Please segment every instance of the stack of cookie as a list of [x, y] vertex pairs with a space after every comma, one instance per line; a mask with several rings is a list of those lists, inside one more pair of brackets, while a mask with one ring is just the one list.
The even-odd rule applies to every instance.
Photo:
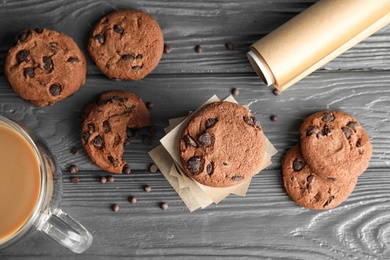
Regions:
[[358, 177], [367, 169], [372, 152], [372, 146], [368, 135], [356, 119], [346, 113], [333, 111], [316, 112], [305, 119], [300, 128], [300, 145], [295, 146], [289, 150], [282, 161], [283, 181], [285, 189], [290, 198], [299, 205], [310, 209], [319, 210], [334, 208], [346, 200], [353, 190], [357, 182]]

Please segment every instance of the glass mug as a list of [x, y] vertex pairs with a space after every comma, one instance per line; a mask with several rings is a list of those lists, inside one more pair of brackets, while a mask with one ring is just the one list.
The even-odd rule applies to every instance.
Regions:
[[79, 223], [61, 210], [59, 206], [62, 195], [62, 171], [56, 166], [54, 158], [45, 145], [24, 126], [7, 118], [0, 116], [0, 242], [0, 250], [27, 238], [37, 231], [43, 232], [59, 243], [76, 253], [82, 253], [89, 248], [93, 240], [92, 235]]

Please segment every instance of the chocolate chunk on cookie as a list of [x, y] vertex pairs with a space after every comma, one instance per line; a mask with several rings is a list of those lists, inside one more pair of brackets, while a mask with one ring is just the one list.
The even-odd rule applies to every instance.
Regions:
[[249, 179], [260, 170], [265, 154], [266, 144], [265, 137], [258, 120], [245, 108], [237, 104], [229, 102], [216, 102], [205, 106], [198, 111], [190, 120], [188, 124], [182, 132], [180, 144], [180, 157], [183, 169], [188, 176], [193, 179], [204, 185], [214, 187], [227, 187], [236, 185], [244, 181]]
[[357, 176], [352, 176], [348, 179], [344, 178], [340, 179], [332, 177], [322, 177], [317, 173], [321, 173], [312, 171], [301, 154], [299, 145], [296, 145], [287, 152], [282, 161], [283, 181], [284, 187], [287, 193], [292, 200], [299, 205], [309, 209], [318, 210], [323, 210], [333, 208], [345, 201], [352, 192], [357, 182]]
[[358, 176], [364, 172], [368, 166], [372, 151], [372, 146], [368, 135], [355, 118], [343, 112], [332, 111], [316, 112], [305, 119], [300, 128], [300, 133], [301, 149], [303, 157], [313, 170], [319, 175], [326, 178], [331, 177], [338, 179], [353, 178]]
[[157, 22], [149, 15], [141, 11], [129, 10], [119, 10], [111, 13], [100, 20], [93, 30], [89, 39], [88, 50], [91, 57], [101, 71], [108, 77], [112, 79], [119, 79], [140, 80], [150, 73], [158, 64], [162, 56], [164, 45], [163, 35]]
[[114, 173], [121, 174], [126, 166], [126, 162], [122, 157], [124, 150], [124, 145], [127, 139], [126, 128], [138, 128], [151, 125], [150, 116], [149, 112], [141, 98], [131, 93], [120, 91], [112, 91], [101, 94], [99, 100], [94, 104], [91, 103], [87, 105], [82, 114], [83, 121], [82, 125], [81, 136], [82, 143], [87, 153], [91, 159], [96, 165], [105, 170]]
[[86, 61], [84, 55], [73, 40], [68, 36], [62, 33], [46, 29], [28, 29], [18, 34], [15, 45], [9, 49], [5, 62], [5, 75], [13, 89], [19, 96], [37, 106], [45, 106], [61, 100], [71, 95], [79, 89], [85, 83], [86, 75]]

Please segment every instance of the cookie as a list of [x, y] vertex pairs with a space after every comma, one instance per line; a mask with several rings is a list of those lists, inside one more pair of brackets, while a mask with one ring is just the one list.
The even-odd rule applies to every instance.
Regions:
[[260, 170], [265, 155], [266, 145], [265, 137], [259, 122], [247, 109], [237, 104], [229, 102], [216, 102], [205, 106], [198, 111], [190, 120], [181, 135], [180, 146], [180, 158], [184, 172], [191, 178], [204, 185], [218, 188], [233, 186], [249, 179]]
[[299, 145], [296, 145], [287, 152], [282, 161], [283, 181], [284, 187], [287, 193], [292, 200], [299, 205], [312, 210], [323, 210], [333, 208], [339, 205], [349, 197], [357, 183], [357, 176], [352, 176], [348, 179], [339, 179], [331, 177], [323, 178], [316, 172], [312, 171], [301, 154]]
[[157, 22], [149, 15], [141, 11], [129, 10], [120, 10], [110, 13], [99, 21], [93, 30], [89, 39], [88, 50], [91, 57], [101, 72], [111, 79], [117, 79], [140, 80], [150, 73], [158, 64], [162, 56], [164, 45], [163, 35]]
[[138, 128], [151, 125], [150, 114], [143, 101], [137, 96], [131, 93], [120, 91], [112, 91], [100, 95], [100, 99], [94, 104], [88, 104], [82, 114], [83, 119], [81, 134], [81, 138], [83, 146], [92, 161], [98, 166], [104, 170], [114, 173], [121, 174], [126, 165], [126, 161], [122, 157], [124, 150], [124, 145], [127, 139], [126, 128]]
[[28, 29], [20, 33], [16, 38], [16, 44], [9, 49], [5, 62], [5, 75], [14, 91], [22, 98], [37, 106], [45, 106], [61, 100], [71, 95], [78, 90], [81, 86], [85, 84], [86, 76], [86, 61], [83, 54], [75, 42], [68, 36], [62, 33], [46, 29]]
[[372, 152], [372, 146], [368, 135], [355, 118], [343, 112], [332, 111], [316, 112], [305, 119], [300, 128], [301, 151], [304, 158], [314, 172], [326, 178], [330, 177], [338, 179], [345, 178], [353, 178], [360, 175], [367, 169]]

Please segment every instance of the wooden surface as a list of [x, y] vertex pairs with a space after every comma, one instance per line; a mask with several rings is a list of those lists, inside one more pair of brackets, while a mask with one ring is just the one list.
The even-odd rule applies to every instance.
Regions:
[[[164, 55], [158, 67], [146, 78], [137, 82], [124, 81], [118, 82], [111, 81], [101, 74], [88, 56], [88, 68], [87, 83], [71, 97], [50, 107], [35, 107], [16, 96], [9, 86], [2, 71], [0, 77], [0, 114], [22, 122], [46, 140], [64, 172], [64, 187], [62, 208], [88, 228], [94, 237], [93, 245], [85, 254], [77, 255], [58, 245], [43, 234], [37, 234], [29, 240], [0, 252], [0, 259], [193, 259], [199, 258], [260, 259], [390, 259], [390, 123], [390, 26], [386, 27], [278, 96], [272, 95], [272, 88], [267, 88], [255, 75], [245, 55], [250, 45], [317, 1], [292, 0], [190, 1], [110, 1], [92, 0], [84, 1], [60, 0], [0, 1], [0, 66], [3, 66], [5, 54], [15, 35], [24, 28], [44, 27], [64, 32], [74, 38], [85, 53], [88, 35], [92, 27], [102, 16], [116, 9], [138, 9], [149, 13], [160, 23], [166, 42], [172, 46], [172, 53]], [[232, 88], [239, 88], [240, 94], [236, 98], [242, 104], [247, 104], [261, 122], [266, 135], [279, 151], [273, 159], [273, 164], [254, 178], [245, 197], [230, 196], [219, 204], [190, 213], [161, 173], [149, 173], [149, 167], [152, 162], [147, 152], [158, 145], [170, 118], [184, 116], [215, 94], [222, 98], [228, 96]], [[357, 186], [347, 201], [335, 209], [326, 211], [311, 211], [295, 205], [285, 193], [282, 186], [280, 164], [284, 153], [298, 141], [298, 128], [302, 119], [313, 112], [326, 109], [341, 110], [355, 116], [370, 135], [373, 146], [373, 154], [369, 168], [359, 179]], [[81, 147], [79, 114], [83, 106], [102, 92], [114, 89], [130, 91], [140, 96], [145, 102], [152, 101], [155, 107], [150, 111], [156, 132], [152, 134], [146, 130], [142, 134], [150, 136], [153, 145], [145, 146], [140, 138], [133, 138], [124, 155], [132, 168], [131, 175], [116, 176], [115, 182], [103, 185], [96, 181], [97, 177], [110, 175], [93, 165]], [[73, 164], [78, 165], [80, 184], [71, 184], [69, 168]], [[163, 212], [158, 206], [163, 200], [169, 204], [169, 209]], [[228, 41], [234, 42], [235, 49], [229, 52], [224, 45]], [[121, 205], [118, 213], [112, 212], [109, 206], [114, 203]], [[131, 194], [138, 198], [137, 204], [131, 204], [126, 200]], [[72, 155], [69, 150], [75, 146], [81, 149], [79, 155]], [[153, 191], [147, 194], [142, 189], [145, 184], [151, 185]], [[194, 48], [199, 43], [204, 50], [201, 54], [195, 53]], [[275, 123], [268, 120], [273, 113], [280, 119]]]

